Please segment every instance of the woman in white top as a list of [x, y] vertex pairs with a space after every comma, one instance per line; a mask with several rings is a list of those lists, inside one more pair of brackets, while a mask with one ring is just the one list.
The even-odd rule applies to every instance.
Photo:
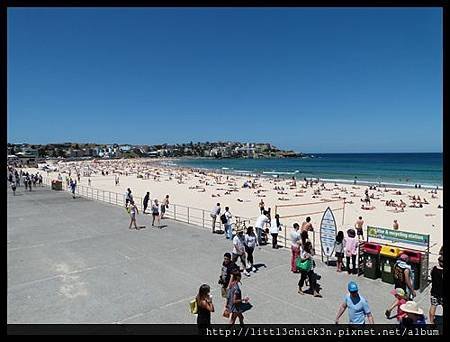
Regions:
[[253, 253], [255, 248], [258, 243], [257, 238], [252, 227], [251, 226], [247, 228], [247, 232], [245, 236], [245, 250], [247, 254], [247, 259], [249, 263], [249, 267], [251, 271], [256, 272], [256, 268], [252, 265], [254, 265]]
[[130, 203], [130, 215], [131, 219], [129, 227], [129, 229], [132, 229], [132, 223], [134, 223], [135, 229], [138, 229], [138, 227], [136, 223], [136, 214], [138, 213], [138, 209], [135, 204], [133, 200], [131, 200]]
[[279, 231], [281, 231], [281, 225], [279, 220], [279, 216], [280, 215], [276, 214], [274, 219], [271, 220], [271, 225], [269, 231], [272, 237], [272, 248], [278, 249], [277, 238]]

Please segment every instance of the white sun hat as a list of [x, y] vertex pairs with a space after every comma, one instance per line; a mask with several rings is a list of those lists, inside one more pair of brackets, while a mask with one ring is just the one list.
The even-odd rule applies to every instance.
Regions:
[[418, 305], [415, 301], [407, 301], [406, 303], [401, 305], [400, 308], [400, 310], [405, 311], [403, 312], [410, 313], [419, 315], [423, 315], [424, 312], [423, 311]]

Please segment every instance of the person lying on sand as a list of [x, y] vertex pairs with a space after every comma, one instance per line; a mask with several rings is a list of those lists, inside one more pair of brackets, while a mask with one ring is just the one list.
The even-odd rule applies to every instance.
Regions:
[[370, 206], [366, 206], [363, 204], [362, 206], [361, 204], [361, 209], [366, 210], [372, 210], [376, 208], [373, 206], [368, 207]]
[[278, 200], [283, 201], [288, 201], [291, 199], [283, 197], [279, 197]]

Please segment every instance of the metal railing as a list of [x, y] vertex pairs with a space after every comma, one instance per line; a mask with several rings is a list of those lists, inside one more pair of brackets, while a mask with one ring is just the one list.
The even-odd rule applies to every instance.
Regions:
[[[165, 212], [165, 217], [181, 222], [191, 224], [205, 228], [212, 229], [213, 219], [209, 210], [202, 209], [178, 204], [169, 204], [169, 206]], [[110, 204], [125, 207], [126, 195], [124, 194], [99, 189], [88, 186], [81, 185], [77, 185], [75, 189], [75, 195], [89, 199], [101, 201]], [[247, 228], [251, 223], [251, 219], [240, 216], [233, 216], [235, 222], [231, 225], [235, 227], [245, 222]], [[143, 213], [143, 198], [139, 197], [133, 197], [138, 209]], [[215, 229], [220, 228], [221, 224], [220, 215], [216, 217], [215, 224]], [[62, 187], [64, 191], [72, 191], [65, 181], [62, 181]], [[51, 181], [48, 177], [43, 179], [43, 184], [47, 186], [51, 186]]]

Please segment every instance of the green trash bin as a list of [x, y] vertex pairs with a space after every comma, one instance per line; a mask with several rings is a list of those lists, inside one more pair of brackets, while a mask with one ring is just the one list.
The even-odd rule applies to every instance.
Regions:
[[381, 248], [380, 255], [380, 267], [381, 277], [382, 281], [390, 284], [394, 284], [394, 279], [393, 270], [396, 260], [400, 253], [400, 249], [396, 247], [386, 245]]
[[381, 245], [372, 243], [364, 243], [363, 248], [364, 273], [364, 277], [372, 279], [376, 279], [380, 277], [379, 254], [381, 249]]
[[420, 287], [420, 282], [422, 254], [420, 252], [409, 250], [402, 250], [400, 254], [404, 254], [408, 255], [409, 259], [408, 265], [409, 263], [411, 266], [411, 280], [414, 290], [418, 290]]

